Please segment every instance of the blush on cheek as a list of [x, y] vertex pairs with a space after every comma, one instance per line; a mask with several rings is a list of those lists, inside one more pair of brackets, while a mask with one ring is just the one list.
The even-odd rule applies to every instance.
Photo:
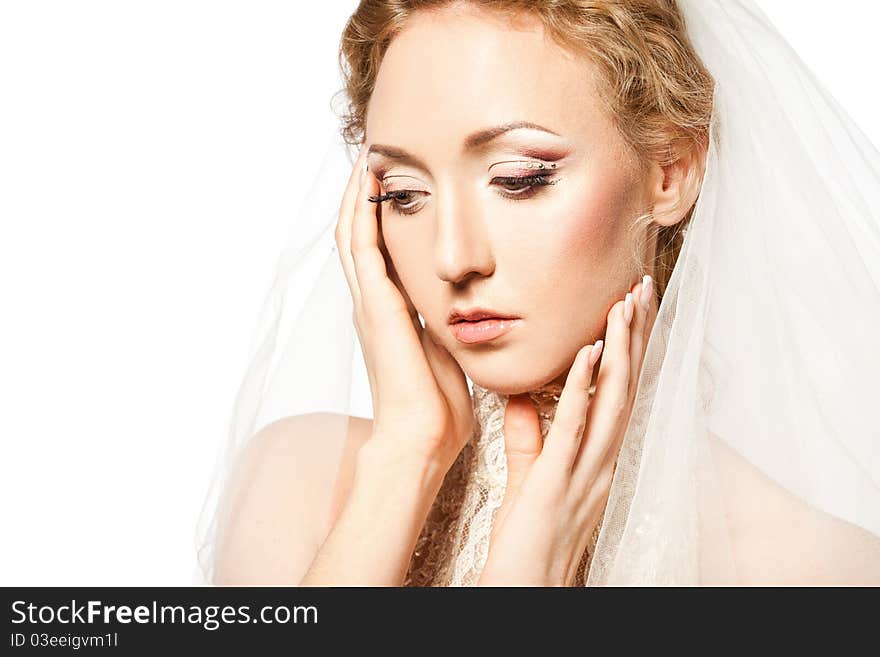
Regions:
[[616, 249], [616, 245], [619, 240], [619, 234], [618, 225], [621, 219], [606, 208], [600, 207], [580, 205], [571, 214], [562, 238], [562, 243], [569, 257], [586, 258], [592, 261], [602, 260], [603, 256]]
[[593, 184], [587, 185], [574, 200], [571, 211], [568, 216], [572, 219], [566, 223], [567, 233], [565, 237], [567, 247], [583, 255], [592, 253], [599, 261], [628, 247], [624, 242], [628, 238], [630, 224], [635, 218], [632, 212], [634, 190], [632, 177], [624, 175], [614, 175], [595, 179]]

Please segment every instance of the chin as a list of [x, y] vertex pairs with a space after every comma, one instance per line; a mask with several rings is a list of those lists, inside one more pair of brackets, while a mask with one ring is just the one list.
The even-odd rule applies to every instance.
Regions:
[[481, 387], [507, 396], [529, 392], [551, 383], [567, 371], [571, 364], [566, 353], [558, 350], [559, 345], [555, 342], [547, 345], [535, 344], [531, 336], [520, 334], [515, 338], [504, 336], [498, 340], [479, 344], [465, 345], [452, 338], [441, 342], [457, 362], [468, 378]]
[[552, 381], [556, 378], [552, 367], [542, 368], [539, 363], [530, 363], [531, 367], [525, 369], [522, 364], [522, 359], [497, 353], [491, 354], [472, 354], [459, 363], [465, 373], [473, 382], [481, 387], [507, 396], [525, 393], [541, 387]]

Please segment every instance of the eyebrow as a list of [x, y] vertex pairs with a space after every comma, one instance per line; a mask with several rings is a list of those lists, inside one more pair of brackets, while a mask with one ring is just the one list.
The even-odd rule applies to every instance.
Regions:
[[[559, 133], [532, 122], [526, 121], [516, 121], [481, 129], [466, 137], [463, 143], [463, 152], [474, 151], [508, 132], [518, 129], [526, 128], [546, 132], [561, 137]], [[380, 144], [372, 144], [368, 151], [368, 155], [374, 153], [380, 154], [404, 164], [410, 164], [426, 171], [429, 169], [420, 158], [398, 147]]]

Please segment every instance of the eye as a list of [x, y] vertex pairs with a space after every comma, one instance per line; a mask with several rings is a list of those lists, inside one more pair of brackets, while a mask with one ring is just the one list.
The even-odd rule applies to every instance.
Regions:
[[515, 200], [519, 200], [532, 197], [537, 193], [539, 187], [556, 184], [559, 180], [551, 180], [552, 174], [541, 174], [519, 177], [512, 176], [502, 177], [496, 177], [492, 179], [492, 183], [498, 183], [498, 185], [507, 191], [502, 196]]
[[384, 200], [390, 200], [392, 209], [397, 213], [407, 215], [414, 214], [418, 209], [417, 202], [413, 200], [413, 196], [424, 193], [414, 190], [395, 190], [384, 195]]
[[[503, 197], [513, 200], [522, 200], [533, 197], [541, 186], [556, 184], [559, 180], [550, 180], [554, 176], [550, 173], [536, 175], [522, 176], [505, 176], [493, 178], [491, 182], [505, 190], [502, 194]], [[394, 190], [382, 195], [367, 197], [372, 202], [382, 203], [387, 200], [391, 201], [390, 207], [394, 212], [404, 215], [410, 215], [418, 212], [418, 203], [412, 197], [428, 192], [405, 190]]]

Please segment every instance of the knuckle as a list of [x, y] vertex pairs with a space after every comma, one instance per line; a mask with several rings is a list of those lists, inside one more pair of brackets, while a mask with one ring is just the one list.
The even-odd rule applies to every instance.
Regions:
[[619, 394], [625, 397], [630, 385], [630, 371], [628, 363], [620, 367], [614, 378], [616, 383], [617, 388], [620, 392]]
[[363, 262], [369, 260], [372, 255], [372, 251], [368, 245], [361, 243], [353, 237], [350, 246], [352, 257], [355, 261]]
[[358, 303], [352, 314], [352, 318], [355, 326], [359, 334], [364, 332], [364, 329], [367, 325], [369, 321], [368, 313], [365, 312], [365, 307], [368, 305], [363, 303]]
[[385, 272], [372, 258], [362, 257], [358, 261], [358, 277], [362, 282], [364, 287], [370, 289], [379, 284]]
[[[372, 295], [368, 294], [363, 298], [361, 310], [362, 321], [368, 325], [372, 330], [383, 331], [383, 327], [387, 322], [397, 326], [397, 317], [394, 308], [387, 303], [387, 299], [382, 295]], [[364, 287], [370, 287], [369, 284]]]
[[374, 304], [370, 303], [366, 298], [360, 309], [360, 320], [364, 325], [375, 326], [375, 319]]
[[599, 383], [600, 387], [610, 388], [616, 391], [625, 391], [628, 386], [629, 374], [629, 370], [628, 363], [620, 362], [621, 363], [608, 361], [605, 372]]
[[579, 418], [579, 420], [570, 422], [567, 426], [566, 433], [570, 442], [576, 442], [580, 440], [586, 428], [586, 416]]
[[622, 397], [616, 397], [611, 405], [611, 413], [615, 420], [620, 421], [626, 416], [627, 406], [626, 399]]
[[604, 491], [610, 490], [613, 481], [614, 469], [610, 464], [600, 470], [596, 483], [599, 488]]
[[361, 249], [352, 249], [352, 258], [357, 276], [358, 280], [365, 286], [371, 284], [374, 274], [374, 269], [373, 264], [365, 251]]
[[552, 513], [564, 503], [572, 488], [569, 476], [560, 476], [560, 469], [568, 470], [569, 463], [566, 459], [559, 460], [547, 459], [543, 456], [535, 462], [534, 471], [536, 475], [535, 480], [540, 482], [539, 488], [543, 494], [544, 503], [548, 505], [548, 511]]
[[505, 454], [509, 461], [514, 461], [518, 463], [522, 461], [531, 461], [541, 453], [541, 449], [537, 447], [537, 449], [527, 445], [519, 445], [513, 446], [507, 445], [505, 448]]
[[547, 478], [554, 485], [560, 480], [558, 473], [569, 468], [571, 464], [572, 457], [571, 453], [565, 450], [553, 449], [542, 452], [538, 462], [551, 473]]

